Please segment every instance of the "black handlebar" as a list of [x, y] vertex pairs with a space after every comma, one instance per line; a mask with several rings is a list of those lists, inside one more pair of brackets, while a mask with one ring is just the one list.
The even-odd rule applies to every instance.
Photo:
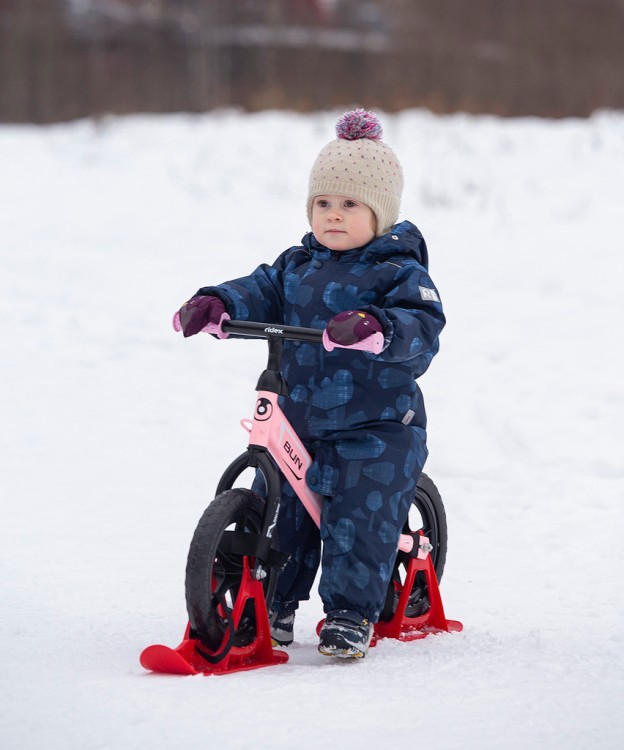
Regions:
[[317, 343], [322, 342], [323, 330], [287, 325], [277, 325], [248, 321], [224, 320], [221, 324], [221, 331], [232, 335], [249, 336], [266, 339], [284, 339]]

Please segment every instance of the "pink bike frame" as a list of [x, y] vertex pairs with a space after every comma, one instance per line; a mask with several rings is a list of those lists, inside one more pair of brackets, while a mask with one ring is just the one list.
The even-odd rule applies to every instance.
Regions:
[[[241, 424], [250, 435], [249, 445], [264, 447], [269, 453], [318, 527], [320, 527], [322, 502], [322, 497], [308, 488], [305, 475], [312, 464], [312, 459], [290, 423], [279, 406], [277, 394], [266, 391], [259, 391], [253, 419], [242, 419]], [[414, 544], [413, 536], [401, 534], [398, 549], [406, 553], [412, 552]], [[431, 549], [428, 538], [421, 535], [417, 557], [424, 560]]]

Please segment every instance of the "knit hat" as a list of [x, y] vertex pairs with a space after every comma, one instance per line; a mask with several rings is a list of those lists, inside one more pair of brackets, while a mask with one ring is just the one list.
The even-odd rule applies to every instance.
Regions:
[[316, 196], [326, 194], [344, 195], [359, 200], [371, 208], [376, 218], [376, 236], [382, 236], [397, 222], [403, 186], [403, 175], [402, 168], [393, 150], [381, 141], [382, 128], [375, 114], [360, 108], [342, 115], [336, 125], [337, 139], [330, 142], [320, 152], [310, 172], [307, 208], [308, 218], [311, 224], [313, 200]]

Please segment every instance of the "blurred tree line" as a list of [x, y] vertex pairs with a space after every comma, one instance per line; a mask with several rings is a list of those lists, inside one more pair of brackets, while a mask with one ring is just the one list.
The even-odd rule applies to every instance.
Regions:
[[204, 111], [229, 105], [247, 109], [282, 108], [302, 111], [363, 105], [394, 111], [409, 107], [426, 107], [438, 113], [462, 111], [504, 115], [585, 116], [600, 108], [624, 108], [624, 0], [0, 0], [0, 121], [45, 123], [108, 113]]

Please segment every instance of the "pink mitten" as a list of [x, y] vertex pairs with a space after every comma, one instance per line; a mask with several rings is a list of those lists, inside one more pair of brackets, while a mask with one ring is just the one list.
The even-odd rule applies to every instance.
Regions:
[[383, 329], [379, 321], [371, 314], [356, 310], [352, 310], [339, 313], [331, 318], [328, 323], [323, 337], [325, 348], [331, 351], [335, 346], [361, 349], [377, 353], [383, 349], [384, 338]]
[[188, 337], [196, 334], [208, 326], [217, 328], [226, 312], [224, 304], [220, 299], [214, 296], [196, 295], [186, 302], [174, 316], [173, 322], [173, 326], [176, 331], [182, 330], [184, 337]]

